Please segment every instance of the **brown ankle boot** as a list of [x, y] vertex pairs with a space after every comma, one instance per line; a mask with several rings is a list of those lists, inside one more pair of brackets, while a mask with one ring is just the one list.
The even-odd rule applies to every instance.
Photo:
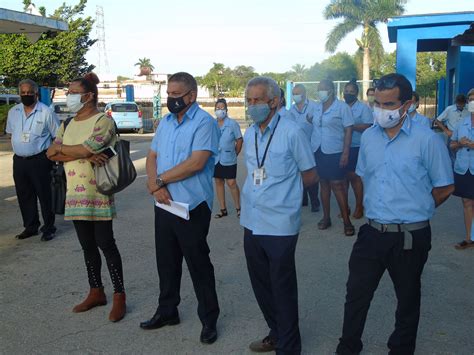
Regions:
[[75, 313], [84, 312], [89, 310], [97, 306], [102, 306], [107, 304], [106, 295], [105, 295], [103, 287], [99, 288], [91, 288], [89, 293], [85, 300], [81, 303], [77, 305], [73, 308], [73, 312]]
[[116, 322], [121, 320], [124, 316], [126, 312], [126, 298], [125, 293], [121, 292], [123, 293], [114, 293], [113, 298], [113, 304], [112, 309], [109, 315], [109, 320], [113, 322]]

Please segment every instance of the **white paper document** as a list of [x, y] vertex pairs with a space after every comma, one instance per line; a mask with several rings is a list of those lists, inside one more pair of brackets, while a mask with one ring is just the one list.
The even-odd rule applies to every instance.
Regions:
[[186, 220], [190, 220], [189, 211], [189, 204], [174, 201], [170, 201], [171, 205], [162, 204], [155, 201], [155, 205], [158, 207], [171, 213]]

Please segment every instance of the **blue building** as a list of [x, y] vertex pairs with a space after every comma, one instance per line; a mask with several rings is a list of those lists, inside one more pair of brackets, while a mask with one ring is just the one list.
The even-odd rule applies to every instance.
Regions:
[[397, 44], [396, 70], [407, 77], [415, 89], [416, 85], [416, 52], [433, 52], [440, 51], [447, 52], [446, 78], [439, 81], [438, 86], [438, 105], [437, 110], [438, 114], [443, 111], [445, 107], [452, 104], [456, 95], [460, 93], [466, 94], [474, 85], [474, 12], [460, 12], [456, 13], [430, 14], [395, 17], [389, 20], [388, 27], [389, 42]]

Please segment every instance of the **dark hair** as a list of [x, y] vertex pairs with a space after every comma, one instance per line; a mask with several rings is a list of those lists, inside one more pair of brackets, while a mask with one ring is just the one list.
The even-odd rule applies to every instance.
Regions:
[[281, 87], [280, 89], [280, 104], [282, 107], [287, 105], [286, 104], [285, 92]]
[[333, 94], [335, 94], [335, 89], [334, 82], [332, 80], [328, 79], [324, 79], [320, 81], [319, 85], [323, 84], [327, 86], [332, 90]]
[[413, 91], [412, 95], [415, 99], [415, 102], [419, 102], [420, 98], [419, 94], [415, 91]]
[[455, 99], [455, 103], [464, 103], [464, 105], [467, 101], [466, 96], [463, 94], [458, 94]]
[[168, 82], [178, 82], [183, 83], [186, 87], [187, 89], [192, 91], [197, 92], [197, 83], [195, 79], [191, 74], [184, 72], [180, 72], [173, 74], [169, 77]]
[[93, 93], [94, 95], [93, 101], [97, 106], [98, 100], [98, 89], [97, 85], [101, 82], [96, 74], [91, 72], [84, 75], [83, 77], [74, 79], [70, 82], [79, 82], [81, 87], [87, 92], [85, 93]]
[[371, 87], [367, 89], [366, 94], [367, 96], [368, 94], [368, 93], [372, 91], [373, 92], [375, 92], [375, 88], [373, 87]]
[[220, 98], [216, 101], [215, 105], [215, 109], [217, 106], [217, 104], [222, 103], [224, 104], [225, 108], [226, 111], [227, 109], [227, 103], [225, 99], [224, 98]]
[[374, 83], [377, 90], [382, 91], [386, 90], [390, 90], [396, 87], [400, 88], [399, 89], [399, 100], [403, 103], [412, 99], [413, 93], [412, 85], [408, 79], [403, 75], [395, 73], [391, 73], [384, 76], [377, 80], [374, 80]]
[[356, 91], [356, 95], [360, 94], [359, 93], [359, 87], [357, 83], [356, 79], [352, 79], [347, 83], [345, 84], [345, 88], [349, 87], [347, 86], [352, 86]]

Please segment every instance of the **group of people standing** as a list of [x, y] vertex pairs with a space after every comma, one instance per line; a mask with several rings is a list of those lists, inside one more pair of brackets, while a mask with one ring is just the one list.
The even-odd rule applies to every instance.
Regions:
[[[372, 108], [358, 101], [358, 85], [352, 81], [344, 87], [344, 102], [337, 99], [333, 82], [324, 79], [318, 86], [319, 103], [309, 100], [304, 86], [296, 85], [293, 90], [294, 104], [289, 111], [282, 109], [282, 94], [278, 84], [269, 77], [255, 77], [247, 83], [245, 98], [252, 124], [242, 137], [238, 123], [228, 118], [226, 100], [219, 100], [215, 107], [216, 120], [197, 105], [197, 82], [189, 73], [179, 72], [168, 78], [167, 105], [170, 112], [160, 122], [146, 159], [147, 188], [152, 200], [162, 204], [180, 201], [189, 205], [189, 219], [183, 219], [155, 205], [155, 239], [159, 289], [158, 307], [152, 317], [139, 325], [142, 329], [149, 330], [178, 324], [183, 258], [188, 267], [198, 302], [198, 315], [202, 325], [200, 341], [209, 345], [217, 340], [217, 323], [220, 312], [213, 265], [207, 240], [214, 196], [213, 177], [220, 207], [216, 219], [228, 216], [223, 187], [228, 183], [242, 227], [245, 257], [252, 288], [269, 329], [268, 333], [248, 346], [255, 352], [275, 351], [279, 354], [301, 354], [295, 251], [300, 230], [303, 196], [308, 193], [313, 211], [319, 210], [318, 181], [320, 185], [323, 216], [317, 227], [323, 229], [331, 227], [330, 204], [331, 191], [335, 194], [347, 237], [355, 234], [348, 205], [348, 189], [351, 185], [357, 198], [353, 218], [367, 217], [367, 223], [361, 226], [350, 257], [342, 333], [336, 354], [358, 354], [363, 349], [361, 339], [369, 306], [382, 275], [388, 269], [397, 297], [395, 329], [388, 342], [391, 354], [414, 354], [420, 311], [421, 275], [431, 247], [430, 221], [436, 207], [443, 203], [455, 189], [465, 200], [465, 218], [472, 218], [474, 159], [474, 90], [468, 93], [470, 113], [453, 130], [450, 145], [456, 151], [455, 178], [445, 141], [416, 118], [417, 99], [408, 80], [400, 74], [390, 74], [379, 79], [368, 96], [374, 104]], [[70, 82], [67, 98], [68, 108], [77, 115], [59, 126], [54, 118], [28, 119], [51, 111], [37, 102], [37, 86], [31, 82], [21, 82], [22, 103], [9, 113], [7, 132], [11, 133], [15, 151], [14, 164], [15, 183], [31, 177], [23, 171], [27, 163], [32, 171], [52, 161], [63, 162], [67, 177], [65, 219], [73, 221], [84, 255], [90, 290], [85, 300], [73, 308], [73, 312], [83, 312], [107, 302], [101, 279], [101, 249], [105, 257], [114, 288], [113, 306], [108, 319], [118, 322], [127, 313], [121, 257], [114, 238], [112, 220], [115, 216], [114, 198], [97, 192], [92, 165], [106, 163], [107, 157], [101, 152], [116, 141], [114, 121], [97, 110], [98, 77], [89, 74]], [[38, 216], [21, 208], [26, 230], [18, 238], [28, 237], [39, 228]], [[236, 183], [237, 155], [243, 150], [247, 174], [241, 193]], [[52, 234], [54, 223], [47, 218], [44, 209], [46, 241]], [[20, 206], [28, 199], [17, 185]]]

